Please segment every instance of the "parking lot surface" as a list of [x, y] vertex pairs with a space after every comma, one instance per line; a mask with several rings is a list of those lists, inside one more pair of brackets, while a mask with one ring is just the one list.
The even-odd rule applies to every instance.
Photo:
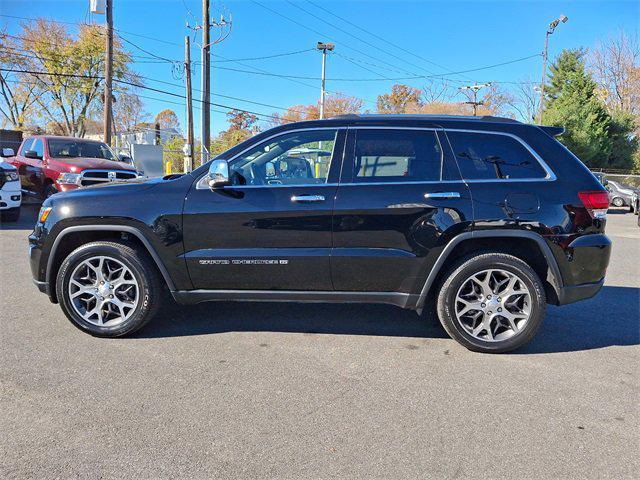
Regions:
[[0, 478], [362, 478], [635, 478], [640, 468], [640, 370], [640, 232], [634, 215], [617, 211], [610, 214], [606, 233], [613, 239], [613, 255], [605, 286], [595, 299], [559, 308], [552, 306], [537, 336], [527, 347], [508, 355], [472, 354], [447, 337], [439, 325], [422, 320], [413, 313], [389, 306], [258, 303], [209, 303], [190, 308], [171, 306], [134, 337], [114, 340], [94, 338], [77, 330], [32, 284], [26, 255], [27, 240], [38, 209], [28, 206], [18, 224], [3, 224], [0, 236]]

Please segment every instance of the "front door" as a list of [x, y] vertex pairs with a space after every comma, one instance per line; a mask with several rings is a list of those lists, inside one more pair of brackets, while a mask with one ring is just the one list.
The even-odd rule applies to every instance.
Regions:
[[252, 147], [229, 161], [232, 186], [211, 190], [204, 179], [199, 179], [190, 190], [186, 199], [184, 211], [184, 234], [185, 256], [190, 276], [196, 289], [283, 290], [332, 290], [330, 270], [331, 235], [331, 217], [344, 146], [345, 129], [306, 129], [279, 134]]
[[439, 128], [409, 129], [364, 127], [349, 130], [343, 171], [334, 206], [334, 248], [332, 254], [332, 276], [335, 289], [345, 291], [395, 292], [411, 294], [419, 293], [429, 272], [442, 248], [453, 236], [470, 227], [472, 220], [471, 202], [466, 184], [461, 179], [447, 143]]

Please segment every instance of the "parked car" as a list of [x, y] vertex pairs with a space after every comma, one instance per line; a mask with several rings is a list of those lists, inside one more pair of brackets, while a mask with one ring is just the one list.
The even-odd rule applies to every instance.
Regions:
[[10, 159], [11, 163], [17, 167], [25, 194], [42, 199], [47, 198], [55, 193], [77, 189], [78, 187], [124, 180], [134, 180], [138, 178], [138, 173], [128, 157], [119, 157], [103, 142], [71, 137], [45, 136], [33, 136], [24, 140], [15, 156]]
[[609, 179], [607, 183], [605, 188], [608, 190], [611, 204], [616, 207], [620, 207], [627, 206], [633, 209], [632, 202], [632, 198], [635, 192], [635, 190], [631, 187]]
[[0, 159], [0, 219], [4, 222], [14, 222], [19, 219], [21, 207], [21, 193], [20, 180], [16, 167], [5, 161], [5, 157], [11, 157], [14, 153], [12, 149], [3, 147]]
[[[236, 146], [191, 173], [140, 182], [74, 190], [45, 200], [36, 226], [29, 238], [31, 270], [37, 287], [61, 306], [73, 325], [95, 336], [114, 337], [133, 333], [158, 313], [167, 288], [178, 303], [191, 304], [207, 301], [379, 302], [423, 312], [436, 312], [446, 331], [466, 348], [484, 352], [506, 352], [529, 342], [541, 324], [547, 303], [562, 305], [593, 297], [602, 287], [612, 245], [604, 233], [608, 203], [607, 192], [589, 170], [554, 137], [563, 129], [524, 124], [510, 119], [487, 117], [460, 117], [351, 115], [324, 120], [288, 124], [263, 132]], [[320, 149], [332, 155], [306, 156], [307, 149]]]

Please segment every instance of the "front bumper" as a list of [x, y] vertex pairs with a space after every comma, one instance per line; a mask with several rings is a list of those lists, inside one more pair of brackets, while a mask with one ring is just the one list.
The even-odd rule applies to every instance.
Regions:
[[20, 207], [22, 198], [20, 186], [20, 182], [6, 182], [3, 187], [0, 191], [0, 210], [4, 210], [9, 209]]

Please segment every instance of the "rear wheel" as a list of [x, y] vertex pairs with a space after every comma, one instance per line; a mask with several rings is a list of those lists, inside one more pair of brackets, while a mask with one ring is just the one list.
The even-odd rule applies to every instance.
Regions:
[[624, 206], [625, 202], [623, 201], [625, 200], [620, 197], [616, 197], [612, 199], [612, 204], [616, 207], [620, 207]]
[[64, 261], [58, 273], [56, 284], [56, 293], [65, 314], [75, 326], [93, 335], [103, 337], [117, 337], [132, 333], [146, 324], [154, 315], [160, 303], [162, 288], [158, 273], [146, 253], [121, 242], [94, 242], [82, 246], [72, 252]]
[[485, 253], [462, 259], [451, 268], [439, 292], [437, 306], [439, 319], [447, 332], [456, 340], [470, 350], [491, 353], [502, 353], [518, 348], [532, 339], [544, 317], [546, 305], [545, 293], [539, 277], [526, 263], [516, 257], [500, 253]]

